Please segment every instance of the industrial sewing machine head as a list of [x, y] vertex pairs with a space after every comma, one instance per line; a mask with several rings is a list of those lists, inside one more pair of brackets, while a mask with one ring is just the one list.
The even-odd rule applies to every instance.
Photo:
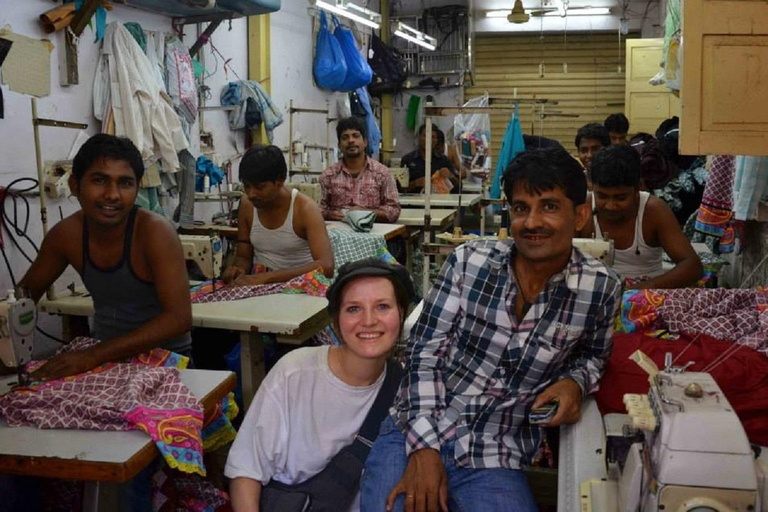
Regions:
[[607, 239], [577, 238], [573, 238], [573, 246], [577, 248], [586, 254], [590, 255], [608, 266], [612, 266], [614, 262], [614, 255], [615, 253], [613, 240]]
[[400, 185], [404, 189], [408, 188], [409, 182], [409, 172], [407, 167], [390, 167], [389, 169], [391, 173], [395, 179]]
[[20, 385], [25, 385], [28, 379], [23, 367], [32, 360], [37, 313], [36, 305], [32, 299], [24, 296], [16, 297], [16, 293], [11, 290], [7, 299], [0, 302], [0, 360], [6, 367], [17, 369]]
[[222, 268], [223, 256], [223, 251], [221, 238], [217, 235], [179, 235], [186, 260], [193, 262], [207, 279], [216, 279], [220, 277]]
[[647, 395], [627, 394], [624, 399], [628, 414], [622, 429], [613, 436], [607, 431], [607, 456], [610, 474], [617, 481], [618, 497], [616, 510], [623, 512], [636, 511], [714, 512], [765, 511], [765, 481], [768, 477], [766, 461], [756, 459], [741, 423], [722, 391], [709, 373], [680, 371], [669, 364], [664, 371], [655, 370], [649, 359], [639, 352], [632, 356], [649, 374], [650, 388]]

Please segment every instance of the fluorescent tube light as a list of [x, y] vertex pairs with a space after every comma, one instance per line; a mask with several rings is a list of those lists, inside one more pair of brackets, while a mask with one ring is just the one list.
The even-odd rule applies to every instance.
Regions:
[[553, 0], [554, 5], [557, 9], [557, 14], [561, 17], [565, 17], [566, 15], [566, 11], [565, 6], [563, 0]]
[[490, 11], [486, 11], [485, 16], [487, 18], [502, 18], [506, 19], [507, 17], [511, 12], [510, 10], [492, 10]]
[[322, 0], [310, 0], [310, 3], [317, 7], [339, 15], [360, 23], [373, 29], [380, 29], [381, 14], [342, 0], [338, 0], [329, 2]]
[[437, 39], [411, 27], [401, 22], [398, 22], [396, 30], [394, 31], [394, 35], [414, 43], [427, 49], [428, 50], [432, 51], [436, 50], [437, 44]]

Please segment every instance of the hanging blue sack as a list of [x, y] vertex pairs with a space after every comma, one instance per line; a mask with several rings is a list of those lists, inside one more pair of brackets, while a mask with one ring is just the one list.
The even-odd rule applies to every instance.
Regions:
[[320, 29], [317, 36], [315, 57], [313, 67], [315, 81], [319, 87], [331, 90], [339, 90], [345, 80], [347, 73], [347, 64], [342, 50], [338, 42], [329, 29], [324, 11], [320, 11]]
[[347, 68], [347, 72], [345, 80], [337, 90], [347, 92], [354, 90], [367, 85], [372, 81], [373, 72], [365, 57], [364, 59], [358, 48], [351, 30], [341, 25], [335, 15], [331, 15], [335, 26], [334, 35], [338, 42], [343, 52]]

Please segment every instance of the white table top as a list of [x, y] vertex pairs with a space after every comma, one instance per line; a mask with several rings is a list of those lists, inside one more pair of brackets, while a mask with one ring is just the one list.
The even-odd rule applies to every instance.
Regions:
[[[371, 234], [380, 235], [387, 240], [401, 235], [405, 233], [405, 226], [402, 224], [378, 223], [374, 223], [372, 230], [370, 232]], [[345, 222], [339, 221], [326, 221], [327, 228], [332, 229], [339, 229], [347, 231], [353, 231], [352, 227]]]
[[[40, 461], [39, 466], [62, 465], [66, 461], [88, 464], [125, 464], [133, 457], [143, 450], [150, 450], [154, 455], [158, 453], [154, 444], [147, 434], [139, 431], [119, 432], [52, 429], [46, 430], [29, 427], [9, 428], [4, 421], [0, 420], [0, 472], [12, 467], [5, 465], [3, 457], [17, 457], [46, 458], [51, 462]], [[202, 401], [232, 376], [232, 372], [205, 370], [180, 370], [181, 379], [194, 395]], [[16, 382], [16, 376], [0, 377], [0, 393], [7, 392], [10, 382]], [[41, 467], [41, 476], [48, 476], [54, 469]], [[22, 474], [35, 474], [25, 470]], [[62, 472], [62, 478], [68, 476]], [[52, 459], [62, 459], [57, 461], [50, 461]]]
[[[461, 197], [461, 205], [467, 207], [471, 206], [479, 202], [481, 198], [480, 194], [461, 193], [463, 194], [432, 194], [430, 200], [430, 206], [433, 208], [457, 208], [459, 205], [459, 197]], [[426, 196], [423, 194], [400, 194], [399, 199], [401, 207], [413, 207], [424, 208], [426, 201]]]
[[[410, 208], [404, 208], [401, 211], [398, 223], [411, 227], [424, 227], [424, 209]], [[442, 229], [453, 220], [457, 210], [451, 209], [430, 209], [431, 220], [430, 227], [433, 229]]]
[[[304, 294], [274, 294], [233, 301], [198, 304], [192, 304], [192, 326], [245, 331], [255, 331], [278, 334], [295, 334], [307, 323], [325, 314], [327, 303], [325, 298], [311, 296]], [[53, 301], [43, 298], [39, 303], [40, 310], [47, 313], [77, 316], [93, 316], [93, 298], [84, 295], [72, 296], [67, 291], [62, 293]]]

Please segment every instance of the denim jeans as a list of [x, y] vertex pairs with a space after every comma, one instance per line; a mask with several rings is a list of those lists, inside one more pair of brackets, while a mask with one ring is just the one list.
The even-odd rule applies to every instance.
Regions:
[[[502, 468], [481, 469], [457, 467], [454, 460], [454, 440], [445, 443], [441, 448], [441, 457], [448, 481], [449, 507], [452, 512], [537, 512], [538, 508], [535, 503], [526, 478], [522, 471]], [[361, 512], [385, 512], [387, 496], [404, 474], [408, 461], [405, 450], [405, 437], [396, 426], [392, 417], [387, 417], [382, 424], [379, 435], [368, 456], [361, 484]], [[401, 494], [394, 503], [394, 512], [403, 512], [405, 495]]]

